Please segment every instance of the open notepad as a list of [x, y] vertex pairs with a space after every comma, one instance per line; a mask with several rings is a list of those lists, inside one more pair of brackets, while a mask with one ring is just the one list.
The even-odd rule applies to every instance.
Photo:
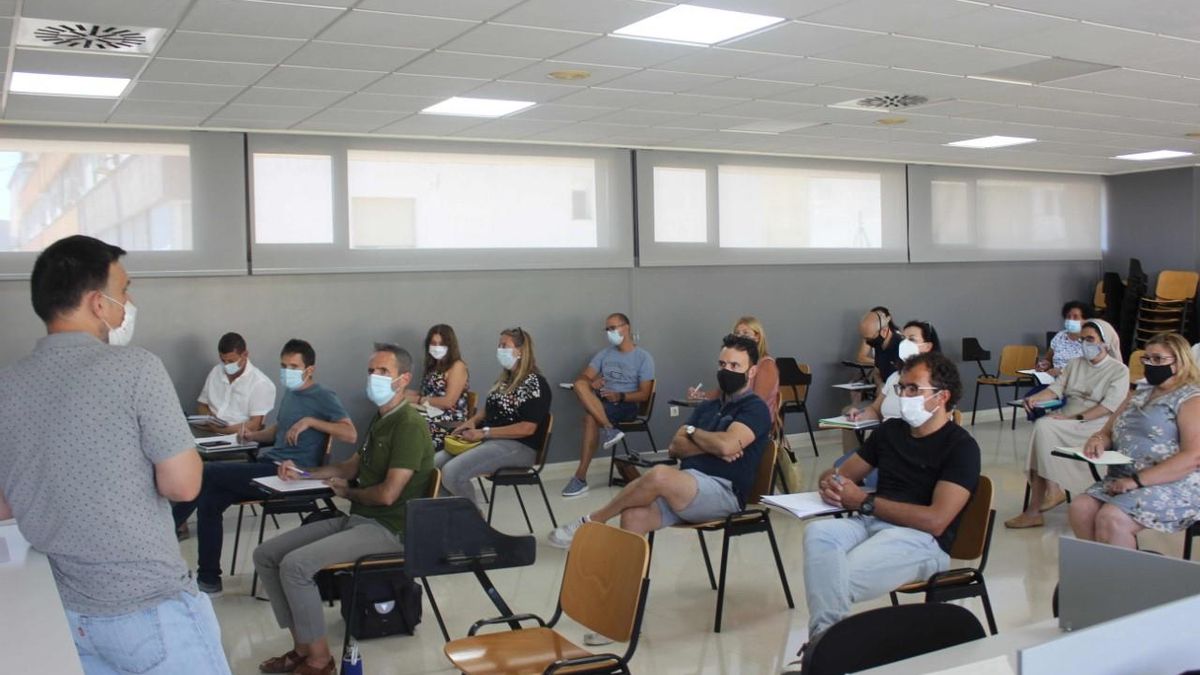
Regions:
[[324, 480], [314, 479], [302, 479], [285, 481], [276, 476], [266, 476], [252, 479], [254, 483], [270, 492], [281, 493], [316, 492], [330, 490]]
[[187, 418], [188, 423], [192, 425], [203, 426], [210, 425], [223, 427], [228, 425], [222, 419], [209, 415], [188, 415]]
[[1131, 457], [1115, 451], [1106, 451], [1097, 458], [1091, 458], [1087, 456], [1082, 452], [1082, 448], [1058, 447], [1056, 450], [1066, 455], [1072, 456], [1097, 465], [1120, 465], [1134, 463]]
[[781, 495], [771, 495], [763, 496], [761, 500], [763, 504], [785, 511], [801, 519], [847, 511], [842, 507], [829, 505], [823, 500], [818, 492], [804, 492]]
[[878, 419], [862, 419], [854, 421], [849, 420], [845, 415], [829, 418], [819, 419], [819, 427], [833, 427], [849, 429], [864, 429], [876, 427], [881, 423]]
[[1016, 371], [1017, 373], [1035, 378], [1038, 383], [1042, 385], [1048, 385], [1054, 382], [1055, 378], [1047, 372], [1035, 370], [1036, 369], [1023, 369]]

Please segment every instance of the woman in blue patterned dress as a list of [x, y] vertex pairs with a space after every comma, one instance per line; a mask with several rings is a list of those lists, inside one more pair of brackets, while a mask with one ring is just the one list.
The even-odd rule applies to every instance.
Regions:
[[427, 415], [430, 433], [434, 443], [434, 452], [443, 449], [445, 437], [450, 429], [467, 419], [470, 412], [468, 408], [469, 375], [467, 365], [461, 356], [458, 341], [452, 326], [439, 324], [430, 328], [424, 341], [425, 353], [423, 374], [419, 391], [408, 393], [410, 401], [416, 403], [424, 414], [429, 406], [441, 411], [441, 415]]
[[1185, 340], [1177, 334], [1160, 334], [1148, 341], [1143, 359], [1148, 386], [1139, 390], [1125, 401], [1106, 426], [1087, 441], [1083, 452], [1095, 458], [1110, 448], [1132, 458], [1132, 464], [1110, 466], [1105, 480], [1093, 486], [1070, 505], [1070, 521], [1077, 538], [1136, 549], [1136, 533], [1147, 528], [1169, 533], [1184, 530], [1200, 517], [1200, 371]]

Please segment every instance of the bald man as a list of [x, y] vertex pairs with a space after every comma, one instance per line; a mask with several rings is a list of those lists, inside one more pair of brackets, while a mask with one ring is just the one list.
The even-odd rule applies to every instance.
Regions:
[[874, 310], [865, 314], [860, 322], [859, 329], [861, 337], [868, 346], [872, 348], [877, 376], [877, 384], [881, 384], [893, 373], [897, 370], [900, 360], [898, 349], [902, 339], [899, 329], [892, 320], [890, 316], [882, 311]]

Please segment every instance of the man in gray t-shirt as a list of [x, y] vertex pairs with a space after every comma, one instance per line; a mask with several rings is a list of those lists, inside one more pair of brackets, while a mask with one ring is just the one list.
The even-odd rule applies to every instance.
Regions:
[[0, 519], [15, 515], [19, 529], [35, 548], [48, 556], [84, 670], [88, 673], [229, 673], [210, 599], [198, 593], [174, 539], [169, 500], [192, 500], [200, 489], [201, 463], [176, 393], [160, 359], [138, 347], [125, 347], [132, 335], [136, 311], [128, 295], [128, 275], [119, 260], [124, 250], [78, 234], [52, 244], [37, 259], [31, 277], [33, 306], [49, 332], [28, 356], [0, 371], [0, 477]]

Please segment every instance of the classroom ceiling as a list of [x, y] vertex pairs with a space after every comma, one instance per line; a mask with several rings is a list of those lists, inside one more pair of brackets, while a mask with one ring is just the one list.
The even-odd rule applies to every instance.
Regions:
[[[1196, 165], [1196, 156], [1142, 163], [1110, 159], [1121, 154], [1167, 149], [1200, 153], [1200, 3], [1196, 0], [1006, 0], [992, 3], [963, 0], [695, 0], [689, 3], [624, 0], [0, 0], [0, 45], [7, 53], [2, 115], [3, 120], [158, 127], [319, 132], [784, 154], [1107, 173]], [[619, 38], [610, 32], [678, 4], [691, 4], [785, 17], [787, 21], [754, 34], [708, 47]], [[19, 18], [165, 29], [161, 40], [148, 56], [17, 47]], [[58, 97], [10, 93], [12, 71], [134, 78], [119, 99]], [[538, 105], [501, 119], [437, 116], [417, 112], [450, 96], [521, 99]], [[924, 95], [930, 102], [907, 110], [868, 111], [834, 106], [843, 102], [886, 94]], [[1037, 143], [991, 150], [947, 147], [943, 144], [990, 134], [1036, 138]], [[555, 81], [549, 71], [588, 70], [585, 80]], [[978, 76], [1037, 80], [1033, 85], [982, 79]]]

